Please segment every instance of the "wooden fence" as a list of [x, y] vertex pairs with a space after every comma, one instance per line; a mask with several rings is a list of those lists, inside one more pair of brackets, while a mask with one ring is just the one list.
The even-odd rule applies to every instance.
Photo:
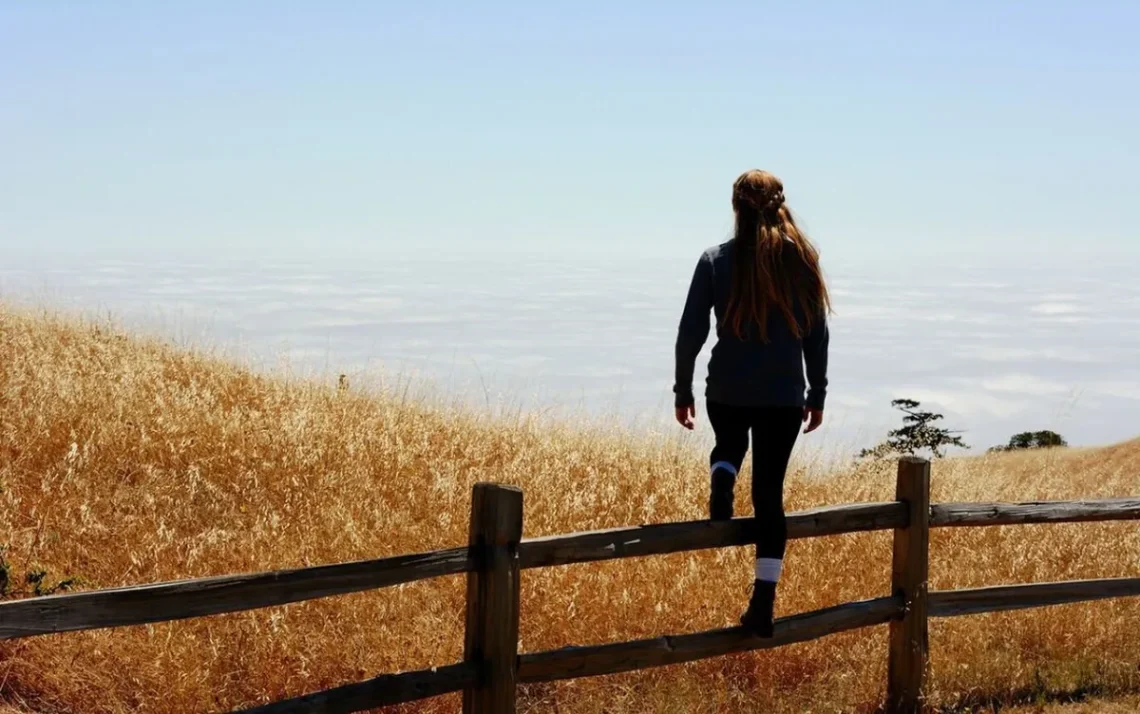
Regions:
[[166, 621], [267, 607], [462, 573], [467, 573], [465, 652], [462, 662], [420, 671], [388, 675], [246, 710], [263, 714], [306, 712], [353, 712], [462, 690], [464, 714], [514, 713], [517, 684], [611, 674], [808, 641], [842, 631], [889, 623], [887, 712], [919, 712], [928, 653], [927, 619], [1140, 595], [1140, 578], [1107, 579], [927, 592], [929, 528], [1140, 519], [1140, 498], [1023, 503], [930, 503], [930, 463], [908, 457], [899, 462], [896, 501], [845, 505], [788, 514], [788, 537], [796, 539], [863, 531], [894, 530], [892, 592], [880, 598], [844, 604], [777, 620], [774, 638], [760, 640], [737, 628], [523, 654], [518, 653], [520, 570], [750, 544], [752, 519], [672, 523], [522, 540], [523, 493], [515, 487], [480, 483], [473, 488], [469, 544], [465, 547], [365, 561], [266, 573], [218, 577], [25, 599], [0, 604], [0, 639]]

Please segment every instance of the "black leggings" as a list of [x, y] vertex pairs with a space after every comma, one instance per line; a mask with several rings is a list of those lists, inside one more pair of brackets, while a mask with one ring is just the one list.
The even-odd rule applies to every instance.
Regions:
[[782, 559], [786, 548], [787, 529], [783, 503], [783, 486], [788, 463], [803, 420], [803, 409], [796, 407], [740, 407], [709, 401], [707, 405], [708, 418], [716, 436], [716, 444], [710, 455], [710, 466], [720, 462], [730, 462], [739, 473], [749, 446], [749, 429], [752, 433], [753, 461], [751, 494], [756, 523], [756, 558]]

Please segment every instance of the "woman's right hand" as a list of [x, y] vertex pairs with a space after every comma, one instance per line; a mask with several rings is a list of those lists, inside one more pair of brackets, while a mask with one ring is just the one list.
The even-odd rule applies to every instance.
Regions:
[[816, 430], [822, 425], [824, 418], [823, 410], [805, 407], [803, 418], [804, 423], [807, 424], [803, 433], [808, 434]]
[[678, 423], [683, 427], [689, 430], [694, 430], [694, 421], [696, 414], [695, 404], [691, 404], [686, 406], [677, 406], [675, 409], [675, 416]]

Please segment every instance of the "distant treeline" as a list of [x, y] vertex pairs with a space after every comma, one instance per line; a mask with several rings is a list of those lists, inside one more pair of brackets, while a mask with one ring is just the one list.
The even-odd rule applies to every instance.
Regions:
[[[903, 424], [900, 428], [889, 431], [886, 439], [875, 447], [864, 449], [858, 454], [860, 458], [882, 459], [905, 455], [930, 454], [937, 458], [943, 457], [947, 448], [969, 448], [960, 435], [962, 431], [948, 429], [937, 424], [944, 419], [943, 415], [922, 409], [919, 401], [908, 399], [895, 399], [890, 405], [903, 413]], [[990, 448], [989, 452], [1005, 452], [1040, 448], [1063, 447], [1069, 445], [1059, 433], [1047, 430], [1042, 431], [1024, 432], [1012, 436], [1007, 444]]]

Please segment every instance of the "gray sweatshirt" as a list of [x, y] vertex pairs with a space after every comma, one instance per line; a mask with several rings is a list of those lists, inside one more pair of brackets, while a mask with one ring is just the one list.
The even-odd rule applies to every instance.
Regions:
[[712, 350], [705, 394], [710, 401], [741, 406], [785, 406], [823, 409], [826, 396], [829, 334], [825, 315], [818, 316], [811, 332], [802, 339], [797, 339], [778, 310], [769, 315], [768, 342], [758, 340], [758, 325], [741, 326], [745, 339], [737, 339], [730, 325], [724, 323], [732, 281], [733, 242], [729, 241], [704, 252], [697, 264], [680, 322], [676, 345], [675, 402], [678, 407], [694, 404], [693, 379], [696, 359], [708, 336], [710, 310], [714, 311], [718, 327], [717, 341]]

